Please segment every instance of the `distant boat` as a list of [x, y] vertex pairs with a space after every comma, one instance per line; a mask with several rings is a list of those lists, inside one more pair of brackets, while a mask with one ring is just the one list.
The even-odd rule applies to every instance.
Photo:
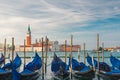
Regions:
[[53, 72], [54, 76], [55, 79], [62, 80], [68, 80], [69, 78], [69, 73], [66, 69], [67, 66], [65, 62], [64, 62], [58, 57], [57, 56], [54, 52], [54, 57], [51, 64], [51, 71]]
[[18, 70], [21, 64], [21, 59], [17, 54], [15, 58], [12, 63], [12, 61], [9, 61], [11, 62], [6, 64], [1, 68], [0, 69], [0, 79], [5, 80], [12, 80], [12, 74], [11, 69], [12, 71], [12, 66], [14, 66], [15, 71], [17, 68]]
[[42, 61], [38, 54], [36, 53], [35, 57], [34, 57], [33, 61], [30, 62], [25, 66], [23, 71], [19, 73], [20, 72], [17, 72], [16, 68], [15, 70], [13, 66], [12, 71], [13, 79], [11, 80], [36, 80], [40, 77], [41, 73], [40, 70], [42, 65]]

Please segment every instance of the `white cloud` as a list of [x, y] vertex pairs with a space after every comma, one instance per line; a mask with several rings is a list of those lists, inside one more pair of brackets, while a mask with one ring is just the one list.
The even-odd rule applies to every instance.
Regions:
[[[89, 46], [93, 43], [95, 43], [91, 40], [94, 40], [94, 35], [98, 32], [102, 33], [102, 32], [96, 29], [94, 32], [88, 31], [87, 29], [83, 31], [81, 30], [79, 29], [86, 27], [91, 27], [91, 22], [97, 21], [100, 20], [105, 20], [105, 19], [114, 17], [115, 15], [119, 15], [120, 13], [120, 1], [115, 1], [111, 0], [107, 1], [103, 0], [61, 0], [35, 0], [37, 1], [31, 0], [27, 1], [23, 0], [19, 0], [15, 1], [16, 0], [10, 1], [8, 1], [4, 0], [6, 1], [1, 1], [0, 6], [0, 29], [2, 30], [0, 34], [0, 36], [4, 38], [9, 38], [11, 41], [10, 37], [14, 36], [17, 40], [16, 43], [24, 43], [23, 42], [24, 37], [25, 39], [27, 29], [27, 25], [30, 24], [31, 26], [32, 34], [33, 38], [41, 37], [48, 35], [52, 40], [56, 39], [61, 41], [61, 42], [68, 38], [70, 34], [74, 34], [77, 37], [81, 36], [79, 37], [81, 38], [76, 38], [76, 44], [78, 42], [77, 39], [81, 39], [80, 40], [83, 44], [84, 40], [86, 43], [87, 41]], [[90, 37], [85, 37], [86, 35], [90, 35]], [[3, 42], [1, 38], [0, 41], [1, 42]], [[90, 39], [88, 42], [87, 40], [90, 38]], [[115, 43], [116, 44], [117, 40]]]

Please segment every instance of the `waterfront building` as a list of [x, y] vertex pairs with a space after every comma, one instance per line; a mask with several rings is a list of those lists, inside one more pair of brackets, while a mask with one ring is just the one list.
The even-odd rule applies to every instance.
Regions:
[[[38, 51], [38, 52], [42, 51], [42, 44], [41, 40], [37, 41], [37, 38], [34, 44], [33, 42], [32, 44], [31, 39], [32, 39], [31, 32], [30, 25], [28, 25], [28, 29], [26, 37], [26, 43], [25, 50], [27, 51], [31, 51], [29, 52], [34, 51]], [[59, 42], [57, 41], [51, 41], [47, 38], [45, 38], [43, 42], [43, 49], [45, 52], [46, 49], [46, 47], [47, 45], [48, 51], [59, 51]], [[24, 51], [24, 45], [20, 45], [19, 47], [19, 51]], [[46, 39], [48, 39], [48, 43], [46, 44]]]
[[[81, 46], [79, 45], [73, 45], [72, 47], [72, 51], [75, 52], [79, 51], [80, 49], [81, 51]], [[65, 49], [65, 45], [63, 44], [61, 45], [60, 46], [60, 51], [63, 51], [64, 53]], [[66, 51], [69, 52], [71, 51], [71, 46], [70, 45], [66, 45]]]
[[105, 51], [110, 51], [111, 52], [115, 51], [115, 47], [110, 47], [108, 48], [104, 48]]

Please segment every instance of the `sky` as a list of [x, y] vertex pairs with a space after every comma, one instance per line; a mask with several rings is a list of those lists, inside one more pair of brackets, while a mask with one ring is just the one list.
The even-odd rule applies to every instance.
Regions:
[[28, 26], [28, 24], [30, 24], [32, 35], [32, 43], [34, 43], [36, 38], [37, 39], [41, 39], [41, 38], [46, 36], [48, 37], [50, 41], [59, 41], [59, 44], [64, 44], [64, 41], [67, 40], [67, 43], [70, 44], [70, 36], [72, 33], [73, 37], [73, 44], [79, 44], [83, 49], [83, 43], [86, 43], [86, 49], [95, 49], [96, 47], [96, 37], [97, 33], [99, 33], [100, 43], [99, 45], [101, 46], [103, 41], [105, 45], [105, 47], [111, 47], [120, 46], [120, 0], [0, 0], [0, 38], [0, 43], [3, 43], [5, 38], [7, 39], [7, 43], [11, 44], [11, 40], [13, 36], [15, 39], [15, 44], [17, 45], [25, 43], [23, 42], [26, 37], [27, 30]]

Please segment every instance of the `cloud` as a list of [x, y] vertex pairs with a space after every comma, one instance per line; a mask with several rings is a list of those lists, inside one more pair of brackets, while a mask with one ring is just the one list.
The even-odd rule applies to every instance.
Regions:
[[[62, 43], [64, 42], [64, 39], [67, 39], [69, 42], [70, 34], [73, 34], [75, 37], [75, 44], [79, 43], [83, 43], [85, 42], [87, 43], [89, 48], [91, 48], [90, 46], [94, 44], [95, 40], [96, 33], [100, 33], [101, 35], [106, 34], [102, 37], [106, 38], [110, 33], [114, 39], [109, 38], [105, 39], [105, 40], [108, 46], [109, 44], [110, 46], [120, 44], [118, 41], [120, 40], [120, 38], [118, 38], [115, 35], [119, 34], [119, 30], [120, 8], [120, 1], [118, 0], [117, 1], [111, 0], [83, 0], [35, 0], [37, 1], [31, 0], [27, 1], [23, 0], [16, 0], [18, 1], [12, 0], [14, 1], [1, 1], [0, 6], [0, 28], [2, 31], [0, 32], [0, 36], [3, 38], [8, 38], [10, 43], [11, 37], [13, 37], [13, 35], [16, 39], [16, 43], [19, 44], [23, 43], [23, 39], [24, 39], [26, 35], [28, 23], [29, 25], [30, 23], [32, 32], [33, 40], [33, 42], [35, 38], [45, 37], [44, 36], [48, 35], [49, 38], [51, 38], [51, 40], [59, 40], [61, 44]], [[111, 45], [108, 42], [111, 40], [109, 39], [114, 40], [114, 43]], [[0, 38], [0, 42], [3, 42], [2, 38], [1, 40]], [[93, 46], [92, 46], [93, 48], [95, 47]], [[112, 31], [112, 35], [111, 33]]]

